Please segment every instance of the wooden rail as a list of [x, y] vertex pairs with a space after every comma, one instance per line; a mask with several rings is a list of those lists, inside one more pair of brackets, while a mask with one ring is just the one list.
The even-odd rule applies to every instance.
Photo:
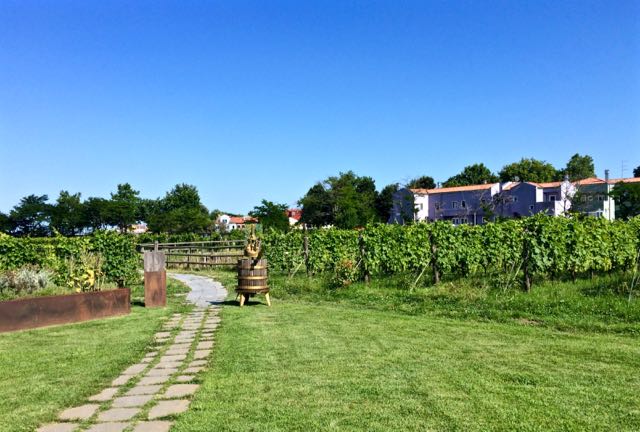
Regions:
[[185, 266], [188, 268], [202, 266], [227, 266], [236, 265], [238, 259], [244, 256], [244, 248], [247, 243], [243, 240], [224, 240], [220, 241], [208, 241], [186, 242], [162, 243], [151, 243], [139, 244], [138, 247], [141, 252], [149, 249], [160, 250], [165, 252], [167, 266], [171, 265], [176, 266]]

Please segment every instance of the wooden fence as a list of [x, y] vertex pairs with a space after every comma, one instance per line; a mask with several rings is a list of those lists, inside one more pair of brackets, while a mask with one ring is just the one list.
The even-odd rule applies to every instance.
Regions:
[[246, 240], [221, 240], [217, 241], [204, 241], [172, 243], [151, 243], [139, 244], [138, 247], [141, 252], [148, 250], [160, 250], [165, 252], [167, 267], [171, 266], [188, 268], [197, 267], [220, 266], [235, 266], [239, 258], [243, 258], [246, 244]]

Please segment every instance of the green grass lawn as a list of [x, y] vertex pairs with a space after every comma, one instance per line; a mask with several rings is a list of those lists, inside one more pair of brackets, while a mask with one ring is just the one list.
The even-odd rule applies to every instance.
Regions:
[[[498, 315], [463, 311], [475, 304], [475, 310], [492, 310], [497, 304], [479, 295], [480, 300], [455, 303], [448, 310], [432, 304], [405, 310], [396, 306], [395, 295], [382, 287], [370, 287], [372, 301], [367, 301], [360, 285], [351, 294], [328, 292], [299, 280], [297, 296], [274, 276], [273, 308], [255, 304], [241, 309], [231, 304], [224, 307], [211, 369], [203, 374], [203, 387], [197, 394], [191, 410], [177, 420], [175, 431], [305, 431], [309, 430], [366, 431], [415, 430], [457, 431], [640, 430], [640, 340], [633, 330], [633, 318], [629, 319], [630, 328], [622, 328], [622, 318], [608, 319], [605, 306], [592, 306], [586, 319], [600, 323], [591, 330], [575, 317], [580, 307], [540, 309], [543, 299], [524, 301], [516, 296], [510, 313], [529, 314], [536, 319], [556, 321], [539, 325]], [[233, 275], [217, 272], [217, 276], [232, 288]], [[572, 298], [579, 294], [570, 290], [559, 297]], [[568, 330], [560, 330], [562, 320], [569, 322]]]
[[88, 397], [104, 388], [129, 365], [133, 364], [142, 357], [156, 330], [160, 328], [163, 318], [177, 311], [189, 308], [172, 294], [189, 291], [183, 284], [169, 279], [168, 286], [169, 307], [165, 309], [146, 309], [140, 306], [143, 294], [141, 285], [133, 288], [132, 295], [134, 302], [131, 314], [126, 316], [5, 334], [0, 334], [0, 431], [33, 431], [41, 424], [54, 420], [62, 409], [84, 403]]

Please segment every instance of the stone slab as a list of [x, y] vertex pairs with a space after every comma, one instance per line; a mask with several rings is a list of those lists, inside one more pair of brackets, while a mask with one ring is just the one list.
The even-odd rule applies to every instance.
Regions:
[[122, 374], [123, 375], [136, 375], [143, 371], [147, 366], [148, 365], [139, 363], [131, 366], [125, 370]]
[[162, 384], [169, 380], [170, 376], [152, 376], [148, 377], [144, 377], [140, 380], [138, 384], [142, 386], [153, 385], [158, 384]]
[[170, 346], [169, 347], [170, 350], [177, 349], [185, 349], [183, 348], [189, 349], [191, 345], [190, 343], [175, 343]]
[[181, 383], [185, 383], [190, 382], [194, 380], [194, 376], [190, 375], [180, 375], [175, 378], [175, 381]]
[[160, 369], [173, 368], [177, 368], [181, 367], [183, 363], [181, 362], [161, 362], [157, 364], [154, 369]]
[[146, 377], [161, 377], [170, 376], [178, 371], [178, 369], [176, 368], [168, 368], [164, 369], [160, 368], [160, 369], [155, 368], [146, 373]]
[[177, 355], [186, 354], [189, 352], [189, 348], [172, 348], [168, 350], [167, 349], [166, 355]]
[[163, 421], [149, 421], [147, 422], [141, 422], [137, 424], [133, 432], [169, 432], [173, 422]]
[[119, 388], [115, 388], [114, 387], [110, 388], [106, 388], [101, 392], [93, 396], [89, 397], [89, 401], [100, 402], [104, 402], [112, 399], [114, 395], [118, 392]]
[[135, 416], [140, 412], [140, 408], [114, 408], [101, 412], [98, 416], [98, 421], [105, 422], [119, 422], [129, 420]]
[[200, 372], [204, 370], [206, 368], [202, 367], [187, 367], [183, 372], [183, 373], [190, 374], [195, 374]]
[[195, 367], [202, 366], [206, 366], [208, 362], [205, 360], [195, 360], [191, 362], [188, 367]]
[[42, 426], [37, 429], [36, 432], [71, 432], [76, 429], [78, 425], [74, 423], [51, 423]]
[[196, 350], [194, 353], [193, 358], [196, 360], [200, 359], [204, 359], [208, 357], [210, 355], [211, 351], [212, 350]]
[[126, 428], [130, 426], [130, 423], [118, 422], [111, 423], [99, 423], [92, 426], [85, 432], [123, 432]]
[[211, 349], [213, 346], [213, 342], [211, 341], [205, 341], [207, 342], [202, 342], [198, 343], [196, 349], [199, 350]]
[[145, 395], [149, 394], [152, 395], [160, 391], [163, 385], [159, 384], [154, 385], [139, 385], [130, 389], [125, 395], [128, 396]]
[[162, 396], [162, 398], [170, 399], [179, 398], [192, 395], [196, 392], [199, 387], [199, 384], [176, 384], [168, 387], [166, 391]]
[[176, 362], [184, 360], [187, 356], [184, 354], [179, 354], [177, 355], [166, 355], [162, 357], [160, 361], [163, 362]]
[[171, 336], [171, 332], [159, 332], [155, 334], [156, 339], [157, 338], [167, 338]]
[[84, 405], [67, 409], [61, 412], [58, 417], [61, 420], [86, 420], [92, 417], [101, 405], [97, 404], [86, 404]]
[[119, 397], [113, 400], [112, 408], [123, 408], [140, 407], [144, 405], [148, 402], [153, 398], [153, 394], [149, 394], [145, 395], [136, 395]]
[[169, 416], [179, 414], [188, 410], [189, 404], [189, 400], [170, 400], [166, 401], [161, 401], [150, 410], [148, 418], [152, 420]]
[[112, 386], [119, 386], [124, 385], [130, 380], [133, 378], [133, 375], [122, 375], [112, 381]]

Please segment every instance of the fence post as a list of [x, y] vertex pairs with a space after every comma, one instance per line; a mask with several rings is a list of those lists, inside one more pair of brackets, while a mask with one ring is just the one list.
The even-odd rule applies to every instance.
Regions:
[[362, 235], [363, 230], [360, 230], [358, 239], [359, 243], [360, 261], [364, 269], [364, 279], [365, 283], [369, 283], [370, 281], [370, 275], [368, 270], [366, 266], [365, 255], [365, 248], [363, 234]]
[[304, 232], [303, 244], [304, 252], [304, 261], [306, 270], [306, 274], [308, 278], [310, 273], [309, 270], [309, 242], [307, 228], [305, 223]]
[[145, 307], [162, 307], [166, 306], [166, 259], [164, 251], [145, 251], [143, 256], [144, 264], [144, 287]]

